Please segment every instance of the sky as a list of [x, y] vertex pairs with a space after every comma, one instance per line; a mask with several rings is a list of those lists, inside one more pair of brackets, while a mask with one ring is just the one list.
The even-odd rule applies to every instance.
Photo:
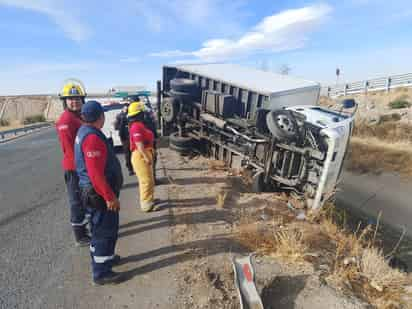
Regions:
[[342, 0], [338, 1], [270, 0], [255, 1], [239, 0], [122, 0], [113, 1], [100, 0], [0, 0], [0, 29], [2, 36], [0, 43], [0, 95], [58, 93], [65, 78], [77, 78], [83, 81], [89, 92], [106, 90], [117, 85], [142, 85], [150, 89], [155, 89], [156, 80], [161, 79], [162, 64], [226, 62], [277, 72], [288, 66], [291, 75], [320, 82], [325, 85], [336, 83], [335, 71], [338, 66], [341, 71], [340, 82], [348, 82], [389, 75], [412, 72], [412, 9], [408, 0]]

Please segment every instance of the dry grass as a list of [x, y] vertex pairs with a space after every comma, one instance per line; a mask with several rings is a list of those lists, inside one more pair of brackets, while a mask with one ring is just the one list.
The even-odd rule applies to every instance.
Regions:
[[391, 268], [389, 265], [389, 259], [385, 258], [385, 256], [381, 250], [376, 248], [367, 248], [363, 250], [361, 256], [360, 267], [360, 271], [361, 275], [367, 278], [373, 288], [382, 293], [384, 289], [393, 289], [397, 290], [399, 286], [402, 286], [407, 283], [407, 278], [405, 274], [396, 269]]
[[352, 233], [345, 230], [343, 226], [337, 225], [333, 228], [334, 222], [333, 205], [328, 205], [326, 214], [322, 214], [319, 223], [324, 232], [330, 233], [330, 240], [336, 243], [335, 255], [331, 272], [326, 278], [329, 283], [347, 291], [351, 291], [360, 297], [378, 308], [402, 308], [408, 304], [404, 299], [405, 293], [405, 288], [412, 283], [411, 278], [398, 270], [390, 267], [389, 262], [391, 256], [384, 256], [383, 251], [375, 246], [376, 238], [379, 222], [377, 226], [373, 227], [369, 225], [362, 230], [359, 225], [356, 231]]
[[297, 230], [285, 230], [277, 232], [274, 236], [275, 241], [275, 245], [276, 245], [274, 254], [287, 260], [293, 262], [299, 261], [303, 261], [304, 257], [308, 250], [308, 246], [305, 244], [303, 236], [301, 232]]
[[347, 168], [352, 171], [359, 173], [371, 173], [392, 172], [396, 172], [404, 176], [412, 176], [412, 146], [406, 143], [389, 143], [371, 138], [367, 139], [352, 137], [347, 163]]
[[216, 207], [219, 209], [223, 209], [225, 205], [226, 200], [228, 195], [228, 192], [226, 191], [221, 191], [217, 194], [216, 199]]
[[391, 121], [381, 123], [374, 125], [370, 125], [364, 122], [356, 123], [354, 130], [354, 136], [352, 137], [347, 164], [349, 170], [360, 173], [367, 173], [396, 172], [406, 176], [412, 176], [412, 125], [403, 124], [398, 122]]
[[360, 224], [354, 233], [349, 231], [345, 228], [346, 217], [344, 213], [337, 210], [332, 204], [328, 204], [317, 215], [308, 215], [309, 221], [302, 221], [290, 220], [290, 216], [283, 211], [273, 211], [273, 217], [264, 222], [260, 221], [254, 221], [243, 216], [238, 230], [237, 237], [242, 244], [254, 251], [271, 256], [278, 257], [287, 262], [298, 263], [304, 261], [312, 263], [317, 268], [326, 269], [322, 276], [331, 286], [356, 295], [377, 308], [403, 308], [408, 304], [405, 289], [408, 285], [412, 285], [412, 278], [401, 272], [390, 267], [388, 263], [390, 256], [385, 257], [380, 249], [375, 246], [378, 226], [374, 227], [370, 226], [361, 229]]
[[302, 232], [295, 229], [278, 230], [275, 228], [270, 229], [258, 223], [241, 224], [238, 229], [239, 232], [237, 237], [243, 245], [259, 253], [281, 258], [285, 261], [290, 262], [303, 262], [309, 246], [305, 244]]
[[383, 122], [375, 125], [371, 125], [365, 122], [357, 122], [355, 125], [353, 135], [359, 138], [374, 138], [391, 143], [397, 142], [408, 143], [412, 143], [412, 125], [391, 121]]

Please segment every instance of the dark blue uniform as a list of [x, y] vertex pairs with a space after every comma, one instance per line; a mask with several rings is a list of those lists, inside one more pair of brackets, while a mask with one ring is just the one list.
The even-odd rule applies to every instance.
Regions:
[[119, 224], [119, 212], [108, 210], [105, 201], [94, 189], [86, 168], [85, 158], [82, 149], [82, 145], [87, 136], [94, 134], [105, 143], [107, 150], [107, 156], [104, 174], [107, 182], [116, 196], [119, 197], [120, 190], [123, 183], [123, 178], [120, 163], [116, 156], [113, 148], [101, 131], [91, 126], [83, 125], [78, 131], [75, 144], [75, 154], [76, 166], [82, 198], [85, 204], [89, 206], [92, 238], [90, 247], [92, 262], [93, 279], [98, 279], [104, 277], [107, 273], [111, 272], [112, 265], [111, 261], [115, 254], [115, 246], [117, 241]]

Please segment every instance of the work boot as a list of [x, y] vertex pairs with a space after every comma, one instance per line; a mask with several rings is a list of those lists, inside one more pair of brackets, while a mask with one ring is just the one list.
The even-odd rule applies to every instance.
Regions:
[[120, 263], [121, 259], [121, 257], [119, 255], [115, 254], [112, 260], [111, 259], [112, 266], [118, 265]]
[[94, 286], [95, 285], [101, 285], [112, 284], [116, 284], [120, 283], [125, 280], [124, 275], [123, 273], [119, 273], [111, 271], [104, 276], [105, 277], [93, 279]]
[[150, 212], [152, 211], [154, 207], [154, 203], [152, 202], [141, 202], [140, 205], [141, 210], [144, 212]]
[[76, 245], [81, 247], [86, 246], [88, 246], [90, 243], [91, 238], [90, 237], [88, 234], [85, 226], [73, 226], [73, 230], [76, 243]]
[[87, 235], [82, 238], [78, 240], [76, 240], [76, 246], [81, 247], [89, 246], [90, 244], [91, 239], [90, 236]]

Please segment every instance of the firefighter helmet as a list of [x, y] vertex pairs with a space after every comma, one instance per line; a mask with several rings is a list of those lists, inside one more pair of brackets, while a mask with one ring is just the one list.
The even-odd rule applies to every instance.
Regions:
[[81, 81], [73, 79], [69, 79], [64, 82], [64, 85], [62, 91], [59, 95], [61, 99], [64, 99], [72, 97], [78, 97], [82, 98], [86, 97], [86, 93], [85, 88]]
[[130, 104], [128, 108], [128, 112], [127, 116], [129, 117], [133, 117], [144, 111], [144, 107], [145, 108], [143, 103], [139, 101], [135, 101]]

